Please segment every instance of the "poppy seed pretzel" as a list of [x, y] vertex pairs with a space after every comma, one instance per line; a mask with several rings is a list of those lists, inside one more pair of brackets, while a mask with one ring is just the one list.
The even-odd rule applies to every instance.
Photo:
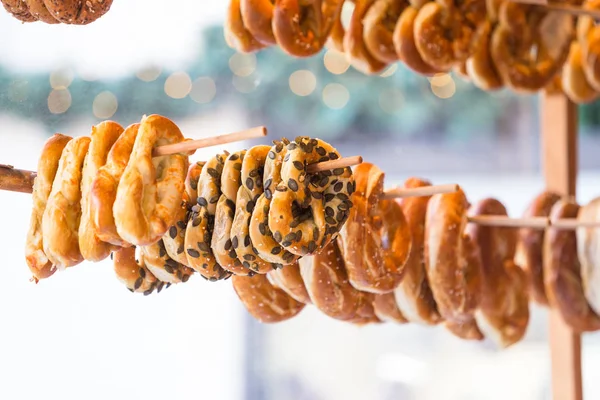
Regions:
[[241, 175], [243, 160], [247, 151], [243, 150], [230, 155], [225, 161], [221, 178], [221, 195], [216, 207], [215, 224], [213, 232], [211, 245], [215, 258], [222, 268], [238, 275], [248, 275], [249, 269], [245, 268], [239, 259], [235, 250], [232, 245], [231, 232], [236, 210], [236, 200], [237, 194], [241, 185]]
[[219, 265], [211, 248], [211, 244], [217, 203], [221, 195], [221, 177], [225, 159], [224, 155], [219, 154], [209, 159], [202, 169], [198, 183], [197, 202], [192, 208], [185, 235], [185, 247], [188, 260], [188, 266], [199, 272], [206, 280], [215, 281], [228, 278], [231, 274]]
[[274, 193], [269, 213], [269, 226], [275, 240], [288, 251], [299, 256], [303, 256], [317, 253], [336, 237], [347, 219], [352, 205], [350, 198], [355, 188], [351, 169], [348, 167], [308, 174], [306, 170], [307, 165], [337, 159], [341, 156], [332, 146], [320, 140], [303, 137], [299, 137], [287, 146], [287, 153], [283, 160], [281, 171], [281, 182]]
[[185, 250], [185, 235], [189, 218], [191, 211], [191, 203], [186, 191], [184, 193], [182, 203], [176, 215], [175, 222], [168, 230], [166, 234], [163, 236], [162, 241], [164, 244], [166, 252], [170, 258], [179, 263], [187, 266], [188, 260]]
[[113, 265], [116, 276], [121, 282], [125, 284], [128, 290], [133, 293], [142, 293], [146, 296], [150, 295], [156, 288], [159, 293], [163, 286], [150, 271], [146, 267], [143, 254], [138, 253], [136, 258], [136, 247], [121, 248], [113, 253]]
[[250, 223], [250, 239], [254, 246], [257, 250], [259, 255], [263, 260], [277, 264], [286, 265], [296, 262], [299, 257], [282, 248], [277, 241], [273, 240], [273, 235], [270, 229], [268, 220], [272, 199], [277, 186], [281, 181], [281, 168], [284, 158], [287, 153], [287, 146], [290, 142], [286, 139], [282, 139], [282, 141], [275, 141], [267, 156], [264, 169], [264, 193], [260, 195], [256, 202]]
[[250, 236], [250, 223], [253, 217], [252, 215], [257, 200], [263, 192], [263, 180], [265, 163], [271, 148], [270, 146], [263, 145], [259, 146], [255, 146], [246, 152], [242, 166], [241, 180], [242, 184], [238, 191], [236, 199], [236, 210], [231, 232], [231, 237], [233, 248], [237, 254], [238, 258], [244, 267], [254, 273], [259, 273], [264, 274], [281, 266], [266, 261], [259, 257], [258, 252]]
[[170, 257], [165, 247], [164, 240], [160, 239], [159, 241], [149, 246], [143, 246], [140, 248], [143, 255], [146, 268], [161, 282], [175, 284], [182, 282], [186, 283], [194, 272], [194, 270], [178, 262]]

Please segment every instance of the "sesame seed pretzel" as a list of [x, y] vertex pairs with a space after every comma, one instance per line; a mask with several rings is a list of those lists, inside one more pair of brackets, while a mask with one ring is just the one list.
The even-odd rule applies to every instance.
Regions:
[[280, 289], [270, 283], [266, 275], [259, 274], [254, 276], [240, 276], [234, 275], [232, 279], [233, 288], [241, 301], [249, 313], [257, 320], [264, 323], [275, 323], [287, 320], [295, 316], [303, 310], [306, 305], [297, 301]]
[[113, 253], [113, 265], [116, 276], [121, 282], [125, 284], [128, 290], [133, 293], [143, 293], [146, 297], [155, 291], [153, 290], [161, 291], [165, 283], [159, 281], [150, 271], [146, 266], [143, 255], [138, 251], [136, 252], [136, 247], [128, 247], [122, 248]]
[[255, 38], [245, 26], [242, 17], [240, 0], [231, 0], [226, 16], [224, 30], [225, 39], [228, 46], [242, 53], [251, 53], [265, 48], [265, 46]]
[[318, 252], [334, 239], [346, 221], [352, 205], [350, 197], [354, 191], [354, 183], [350, 167], [308, 174], [305, 167], [310, 164], [338, 159], [340, 154], [329, 144], [317, 139], [299, 137], [289, 145], [281, 167], [281, 181], [274, 192], [269, 214], [269, 228], [273, 233], [273, 239], [292, 254], [303, 256]]
[[48, 258], [57, 268], [62, 269], [74, 266], [83, 261], [79, 246], [78, 233], [81, 214], [81, 192], [80, 188], [82, 177], [82, 170], [85, 158], [91, 141], [90, 137], [78, 137], [68, 142], [62, 153], [56, 175], [43, 217], [42, 226], [44, 251]]
[[231, 274], [219, 265], [211, 248], [211, 243], [215, 221], [215, 216], [217, 204], [221, 195], [221, 177], [226, 156], [220, 154], [209, 159], [202, 169], [198, 183], [197, 202], [192, 208], [185, 235], [185, 247], [189, 266], [197, 271], [205, 278], [211, 281], [215, 281], [228, 278]]
[[47, 8], [45, 4], [44, 0], [25, 0], [29, 9], [30, 13], [38, 20], [50, 24], [56, 24], [60, 23], [50, 12]]
[[90, 189], [90, 214], [96, 228], [96, 233], [99, 239], [105, 242], [121, 247], [125, 247], [131, 245], [124, 240], [118, 234], [113, 213], [113, 208], [116, 198], [118, 185], [129, 160], [139, 128], [139, 123], [128, 126], [113, 145], [107, 157], [105, 165], [99, 168]]
[[241, 174], [241, 185], [237, 193], [236, 202], [236, 209], [231, 232], [231, 237], [232, 245], [242, 266], [252, 272], [264, 274], [274, 269], [277, 265], [266, 261], [258, 256], [258, 251], [251, 240], [249, 232], [249, 228], [252, 215], [257, 200], [263, 192], [263, 185], [264, 167], [268, 154], [270, 150], [270, 146], [262, 145], [253, 147], [247, 151], [244, 157]]
[[124, 130], [119, 124], [111, 121], [106, 121], [92, 128], [91, 139], [87, 155], [85, 159], [82, 173], [81, 196], [81, 205], [82, 213], [78, 231], [80, 252], [85, 260], [97, 262], [102, 260], [108, 257], [114, 248], [111, 244], [101, 241], [97, 236], [97, 231], [92, 212], [91, 199], [90, 195], [93, 182], [99, 169], [106, 164], [108, 154], [112, 147]]
[[183, 199], [180, 207], [177, 212], [175, 219], [175, 223], [170, 227], [162, 239], [167, 253], [170, 258], [181, 264], [186, 265], [188, 264], [188, 259], [185, 250], [185, 235], [192, 205], [187, 193], [188, 192], [184, 192]]
[[251, 33], [254, 38], [263, 44], [268, 45], [273, 45], [277, 43], [273, 33], [272, 22], [275, 0], [241, 0], [240, 5], [243, 23], [247, 30]]
[[465, 61], [475, 51], [485, 29], [486, 16], [486, 0], [437, 0], [425, 4], [419, 11], [414, 22], [415, 44], [424, 61], [438, 69], [449, 70], [455, 65]]
[[52, 188], [57, 173], [62, 152], [67, 144], [73, 138], [60, 134], [56, 134], [47, 140], [42, 151], [38, 162], [37, 173], [33, 187], [32, 197], [33, 205], [25, 249], [26, 261], [35, 281], [48, 278], [56, 272], [56, 268], [49, 260], [44, 251], [43, 243], [44, 239], [42, 231], [42, 220]]
[[34, 22], [38, 19], [31, 13], [29, 8], [27, 4], [24, 0], [1, 0], [4, 7], [7, 11], [17, 19], [23, 22]]
[[95, 21], [108, 12], [112, 4], [113, 0], [44, 0], [45, 5], [54, 18], [61, 22], [66, 24], [85, 25]]
[[276, 264], [287, 265], [296, 262], [299, 257], [282, 248], [280, 244], [273, 239], [273, 235], [269, 227], [269, 211], [271, 206], [272, 198], [277, 186], [281, 181], [281, 168], [284, 158], [287, 153], [287, 146], [289, 142], [286, 138], [281, 141], [276, 141], [267, 155], [264, 170], [264, 191], [257, 200], [253, 211], [249, 229], [250, 239], [257, 251], [259, 256], [264, 260]]
[[182, 264], [171, 258], [166, 249], [163, 238], [151, 245], [140, 247], [146, 268], [161, 282], [175, 284], [188, 281], [194, 270]]
[[384, 173], [375, 165], [368, 163], [363, 163], [355, 168], [354, 174], [356, 185], [356, 191], [351, 199], [354, 204], [350, 211], [348, 220], [341, 230], [339, 241], [351, 284], [358, 289], [363, 291], [382, 294], [390, 292], [397, 288], [403, 277], [410, 252], [412, 241], [410, 229], [400, 205], [396, 201], [382, 199], [384, 183]]
[[184, 141], [183, 135], [177, 126], [167, 118], [157, 115], [152, 115], [142, 119], [129, 161], [118, 184], [116, 200], [113, 207], [113, 212], [118, 235], [126, 241], [135, 245], [149, 245], [159, 240], [173, 223], [177, 210], [181, 203], [188, 164], [188, 156], [177, 154], [153, 158], [152, 153], [155, 147]]
[[218, 263], [226, 270], [239, 275], [247, 275], [249, 270], [242, 265], [232, 244], [231, 235], [231, 231], [234, 220], [236, 209], [236, 200], [238, 191], [241, 185], [241, 174], [243, 161], [246, 151], [244, 150], [230, 155], [225, 161], [221, 178], [221, 195], [216, 207], [215, 224], [212, 236], [211, 246], [215, 257]]

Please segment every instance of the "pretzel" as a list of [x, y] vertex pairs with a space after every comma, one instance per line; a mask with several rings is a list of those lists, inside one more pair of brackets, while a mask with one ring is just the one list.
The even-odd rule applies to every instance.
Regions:
[[251, 33], [246, 28], [242, 19], [242, 15], [240, 7], [240, 0], [230, 0], [230, 4], [226, 15], [224, 31], [226, 43], [230, 47], [242, 53], [251, 53], [263, 49], [265, 46], [253, 37]]
[[125, 284], [128, 290], [133, 293], [143, 293], [146, 297], [156, 290], [160, 292], [165, 284], [159, 281], [154, 276], [145, 265], [143, 254], [139, 254], [136, 260], [136, 247], [129, 247], [127, 248], [121, 248], [113, 253], [113, 263], [115, 274], [120, 281]]
[[[344, 43], [344, 39], [346, 32], [342, 19], [342, 11], [335, 16], [331, 30], [328, 38], [324, 46], [329, 49], [333, 49], [341, 53], [345, 53]], [[354, 3], [354, 0], [345, 0], [349, 3]]]
[[[478, 310], [475, 315], [477, 325], [486, 337], [490, 338], [501, 347], [505, 348], [521, 340], [526, 332], [529, 319], [529, 309], [527, 289], [527, 278], [523, 271], [513, 263], [517, 240], [517, 230], [513, 228], [490, 227], [476, 224], [468, 224], [467, 233], [471, 239], [481, 249], [482, 271], [481, 269], [482, 294]], [[500, 202], [494, 199], [485, 199], [470, 208], [468, 212], [468, 216], [493, 215], [508, 216], [506, 209]]]
[[277, 0], [274, 6], [272, 24], [273, 32], [277, 42], [283, 51], [293, 56], [300, 57], [308, 57], [316, 54], [322, 50], [335, 23], [336, 19], [341, 12], [343, 0], [315, 0], [308, 2], [301, 0]]
[[466, 62], [466, 66], [467, 72], [474, 85], [483, 90], [491, 91], [499, 89], [503, 87], [503, 83], [490, 54], [490, 41], [493, 30], [492, 23], [488, 20], [486, 24], [486, 28], [485, 33], [481, 35], [481, 40], [473, 55], [468, 58]]
[[45, 5], [54, 18], [63, 23], [81, 25], [86, 25], [100, 18], [110, 10], [113, 0], [44, 0]]
[[240, 3], [241, 16], [244, 25], [248, 31], [256, 40], [265, 45], [273, 45], [277, 43], [273, 32], [272, 24], [275, 0], [241, 0]]
[[364, 74], [373, 74], [381, 72], [388, 64], [380, 61], [373, 56], [366, 46], [364, 35], [364, 24], [367, 13], [376, 0], [356, 0], [354, 10], [348, 28], [345, 33], [343, 45], [348, 59], [353, 67]]
[[[401, 312], [407, 321], [430, 325], [438, 324], [441, 320], [439, 313], [429, 285], [425, 268], [424, 251], [426, 211], [430, 196], [425, 197], [409, 197], [398, 201], [401, 207], [411, 233], [412, 243], [409, 256], [406, 263], [404, 277], [394, 292], [396, 301]], [[430, 186], [430, 182], [415, 178], [410, 178], [404, 184], [404, 188], [414, 188]]]
[[376, 294], [373, 301], [374, 313], [378, 318], [379, 320], [384, 321], [394, 322], [402, 324], [409, 322], [400, 310], [396, 301], [395, 296], [393, 292], [390, 293], [380, 294]]
[[96, 235], [101, 241], [122, 247], [130, 245], [118, 235], [113, 212], [113, 208], [116, 199], [118, 186], [124, 171], [129, 161], [133, 146], [137, 136], [140, 124], [133, 124], [126, 128], [114, 144], [108, 154], [105, 165], [99, 168], [90, 188], [90, 198], [89, 202], [90, 210], [90, 215], [96, 229]]
[[295, 141], [289, 144], [281, 168], [281, 181], [274, 192], [269, 213], [269, 228], [273, 234], [273, 239], [289, 252], [299, 256], [314, 254], [324, 248], [330, 241], [334, 239], [348, 218], [349, 210], [353, 207], [350, 197], [354, 191], [352, 172], [349, 167], [308, 174], [305, 167], [313, 163], [339, 159], [339, 153], [330, 145], [320, 140], [303, 137], [297, 137]]
[[390, 64], [398, 61], [399, 57], [394, 46], [393, 34], [398, 20], [403, 12], [410, 4], [405, 0], [376, 0], [369, 8], [363, 20], [363, 28], [364, 32], [363, 37], [366, 48], [373, 57], [384, 64]]
[[[549, 229], [545, 236], [543, 248], [545, 292], [551, 306], [559, 311], [564, 321], [573, 329], [578, 332], [595, 331], [600, 329], [600, 318], [592, 309], [586, 300], [581, 271], [581, 264], [577, 254], [577, 241], [576, 232], [571, 230]], [[580, 208], [573, 200], [558, 200], [551, 209], [550, 219], [577, 218]]]
[[[577, 19], [577, 43], [580, 47], [581, 55], [581, 66], [587, 82], [595, 91], [600, 91], [600, 29], [591, 16], [583, 15]], [[583, 8], [587, 10], [600, 10], [600, 1], [596, 0], [589, 0], [584, 2]]]
[[185, 185], [185, 190], [187, 194], [189, 199], [193, 202], [197, 198], [198, 190], [198, 184], [202, 169], [206, 163], [204, 162], [197, 162], [191, 164], [189, 168], [186, 176]]
[[455, 65], [463, 62], [474, 53], [485, 29], [486, 11], [485, 0], [466, 0], [462, 1], [448, 0], [439, 0], [426, 3], [419, 11], [414, 22], [414, 33], [416, 46], [424, 61], [438, 69], [449, 70]]
[[396, 52], [399, 56], [400, 60], [410, 69], [418, 73], [425, 75], [432, 75], [436, 73], [442, 72], [424, 61], [416, 46], [414, 32], [414, 22], [418, 13], [418, 9], [413, 6], [405, 8], [397, 22], [393, 35], [393, 39]]
[[374, 293], [385, 293], [392, 292], [400, 283], [403, 277], [405, 266], [409, 256], [412, 243], [409, 227], [399, 204], [392, 200], [386, 200], [380, 199], [383, 193], [384, 179], [384, 173], [373, 164], [363, 163], [355, 168], [356, 193], [351, 197], [354, 204], [350, 211], [348, 221], [342, 228], [340, 244], [351, 284], [359, 290]]
[[255, 206], [257, 200], [263, 192], [263, 184], [264, 166], [270, 150], [270, 146], [263, 145], [261, 146], [255, 146], [246, 152], [242, 165], [241, 178], [241, 185], [237, 193], [236, 202], [235, 213], [231, 230], [231, 235], [232, 247], [243, 267], [252, 273], [257, 273], [264, 274], [281, 266], [264, 260], [259, 255], [258, 250], [250, 238], [250, 223]]
[[160, 281], [166, 283], [175, 284], [188, 281], [191, 276], [194, 272], [194, 270], [182, 264], [170, 257], [167, 251], [163, 239], [160, 240], [152, 245], [140, 247], [146, 268]]
[[492, 35], [490, 44], [492, 58], [499, 74], [506, 85], [517, 92], [531, 92], [536, 91], [548, 85], [566, 61], [573, 34], [572, 17], [566, 14], [554, 12], [546, 12], [529, 5], [518, 4], [508, 1], [500, 5], [499, 16], [499, 23]]
[[363, 326], [369, 324], [376, 323], [380, 323], [384, 322], [377, 315], [374, 305], [376, 295], [372, 293], [361, 292], [358, 301], [356, 314], [348, 322], [358, 326]]
[[60, 23], [50, 12], [47, 8], [45, 4], [44, 0], [25, 0], [24, 2], [26, 3], [32, 16], [36, 19], [40, 21], [44, 22], [48, 24], [56, 24]]
[[287, 320], [297, 315], [305, 306], [305, 304], [298, 302], [288, 295], [282, 290], [272, 285], [265, 275], [258, 274], [254, 276], [240, 276], [234, 275], [232, 279], [233, 287], [240, 300], [252, 316], [259, 321], [265, 323], [275, 323]]
[[[531, 228], [521, 228], [519, 231], [519, 238], [515, 258], [515, 263], [525, 271], [528, 277], [529, 283], [529, 290], [533, 299], [539, 304], [547, 306], [548, 302], [544, 288], [543, 261], [543, 244], [545, 231]], [[552, 192], [546, 191], [537, 196], [528, 207], [523, 216], [526, 217], [548, 217], [554, 204], [560, 200], [560, 195]]]
[[31, 13], [27, 3], [25, 0], [1, 0], [4, 7], [7, 11], [17, 19], [23, 22], [34, 22], [38, 19]]
[[476, 324], [474, 314], [481, 296], [481, 257], [477, 246], [466, 233], [468, 201], [463, 191], [460, 190], [454, 193], [438, 194], [433, 196], [429, 201], [426, 215], [425, 236], [425, 264], [430, 286], [440, 314], [446, 320], [445, 325], [453, 333], [462, 338], [470, 340], [481, 340], [483, 337]]
[[44, 238], [42, 231], [42, 220], [52, 188], [59, 166], [59, 162], [62, 153], [65, 147], [72, 138], [61, 134], [56, 134], [47, 140], [42, 151], [38, 162], [37, 175], [34, 182], [32, 195], [33, 205], [30, 221], [30, 225], [27, 237], [25, 251], [26, 261], [35, 282], [48, 278], [54, 274], [56, 268], [48, 258], [45, 253], [43, 244]]
[[276, 191], [277, 186], [281, 183], [281, 168], [283, 160], [287, 153], [287, 145], [290, 143], [286, 138], [281, 141], [275, 141], [267, 155], [264, 168], [264, 180], [263, 185], [264, 191], [258, 198], [251, 217], [249, 229], [250, 239], [253, 245], [256, 249], [259, 257], [268, 262], [276, 264], [286, 265], [295, 263], [299, 257], [282, 248], [274, 238], [269, 226], [269, 211], [271, 206], [273, 195]]
[[187, 156], [179, 154], [152, 158], [152, 150], [157, 146], [182, 142], [184, 138], [178, 127], [171, 121], [164, 117], [156, 115], [152, 115], [142, 119], [129, 161], [118, 184], [116, 200], [113, 209], [115, 223], [119, 236], [126, 241], [135, 245], [147, 245], [155, 242], [162, 237], [173, 223], [178, 208], [181, 204], [188, 162]]
[[[583, 285], [583, 291], [589, 305], [596, 314], [600, 316], [600, 294], [598, 289], [600, 280], [599, 266], [600, 232], [598, 228], [586, 228], [582, 227], [577, 229], [576, 233], [577, 243], [577, 253], [581, 266], [580, 272]], [[578, 221], [587, 222], [598, 222], [600, 219], [600, 198], [596, 198], [580, 208], [577, 217]]]
[[232, 244], [231, 235], [231, 230], [235, 215], [236, 209], [236, 201], [237, 193], [241, 185], [241, 174], [243, 161], [246, 151], [244, 150], [232, 154], [228, 156], [224, 163], [221, 179], [220, 188], [222, 193], [216, 206], [214, 231], [213, 229], [211, 247], [215, 258], [217, 262], [223, 269], [236, 274], [247, 275], [249, 270], [242, 265]]
[[52, 189], [47, 202], [42, 221], [43, 249], [48, 258], [59, 270], [74, 266], [84, 261], [79, 249], [78, 232], [81, 215], [81, 192], [80, 188], [83, 164], [90, 142], [90, 137], [79, 137], [69, 141], [62, 152]]
[[465, 81], [469, 82], [471, 79], [467, 69], [466, 62], [466, 61], [456, 64], [452, 69], [452, 71], [459, 77], [464, 81]]
[[298, 263], [295, 263], [291, 265], [287, 265], [282, 268], [269, 272], [267, 276], [271, 284], [281, 289], [297, 301], [306, 304], [310, 304], [311, 301], [303, 280]]
[[93, 182], [99, 169], [106, 164], [108, 154], [112, 147], [124, 130], [119, 124], [111, 121], [106, 121], [92, 128], [91, 139], [87, 155], [84, 162], [82, 174], [81, 193], [81, 207], [82, 213], [78, 231], [79, 241], [79, 247], [84, 260], [98, 262], [108, 257], [114, 248], [108, 243], [101, 241], [97, 236], [97, 232], [92, 213], [91, 197], [90, 195]]
[[192, 212], [188, 221], [185, 237], [185, 247], [188, 260], [188, 266], [200, 273], [203, 277], [213, 282], [222, 279], [228, 278], [231, 274], [219, 265], [210, 246], [214, 230], [216, 208], [221, 194], [221, 176], [225, 159], [224, 155], [218, 154], [207, 161], [203, 168], [198, 183], [197, 202], [192, 208]]
[[312, 304], [327, 316], [338, 320], [349, 321], [359, 318], [359, 308], [364, 308], [366, 303], [371, 304], [373, 300], [373, 294], [360, 292], [350, 284], [342, 255], [337, 242], [333, 241], [326, 246], [320, 253], [299, 259], [300, 272]]
[[188, 264], [188, 258], [185, 251], [185, 236], [187, 228], [187, 224], [191, 213], [192, 203], [186, 191], [184, 192], [183, 199], [175, 217], [175, 223], [170, 227], [165, 235], [161, 239], [164, 245], [167, 255], [176, 262], [185, 266]]
[[578, 103], [588, 103], [594, 101], [599, 97], [599, 93], [591, 86], [584, 71], [581, 46], [576, 40], [571, 45], [568, 59], [563, 68], [561, 78], [562, 76], [562, 82], [561, 80], [563, 90], [572, 101]]

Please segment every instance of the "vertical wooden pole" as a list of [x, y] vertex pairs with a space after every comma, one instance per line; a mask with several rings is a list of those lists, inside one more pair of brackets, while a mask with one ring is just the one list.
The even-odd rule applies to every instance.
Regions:
[[[577, 106], [569, 100], [562, 94], [542, 94], [541, 99], [541, 130], [542, 162], [546, 185], [547, 189], [566, 195], [576, 195], [576, 190], [578, 165], [577, 160]], [[552, 388], [554, 400], [582, 400], [581, 339], [579, 335], [574, 333], [564, 322], [558, 312], [550, 311], [550, 345], [552, 369]]]

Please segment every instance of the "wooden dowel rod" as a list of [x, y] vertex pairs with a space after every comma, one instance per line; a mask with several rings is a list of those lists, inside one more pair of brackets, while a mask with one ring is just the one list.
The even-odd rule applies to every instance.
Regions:
[[550, 222], [548, 218], [542, 217], [520, 218], [512, 218], [504, 216], [485, 215], [468, 217], [468, 221], [471, 223], [475, 223], [481, 225], [495, 227], [506, 227], [525, 228], [544, 229], [550, 226]]
[[15, 169], [9, 165], [0, 165], [0, 189], [8, 191], [27, 193], [32, 193], [34, 180], [37, 174], [35, 172]]
[[401, 198], [414, 197], [422, 197], [431, 196], [436, 194], [451, 193], [457, 192], [459, 189], [459, 184], [445, 184], [443, 185], [436, 185], [414, 188], [407, 188], [401, 187], [388, 190], [383, 193], [382, 199], [388, 200]]
[[154, 149], [153, 153], [153, 157], [163, 156], [168, 155], [181, 153], [190, 155], [194, 153], [197, 149], [209, 147], [246, 140], [263, 137], [267, 135], [267, 129], [263, 126], [253, 128], [228, 134], [202, 139], [186, 141], [176, 144], [161, 146]]
[[579, 228], [600, 228], [600, 222], [592, 221], [580, 221], [574, 218], [572, 219], [563, 219], [552, 221], [550, 221], [550, 227], [552, 228], [566, 230], [573, 230]]
[[363, 160], [361, 156], [353, 156], [351, 157], [339, 158], [339, 159], [312, 164], [307, 166], [307, 173], [313, 173], [340, 168], [344, 168], [361, 164]]

